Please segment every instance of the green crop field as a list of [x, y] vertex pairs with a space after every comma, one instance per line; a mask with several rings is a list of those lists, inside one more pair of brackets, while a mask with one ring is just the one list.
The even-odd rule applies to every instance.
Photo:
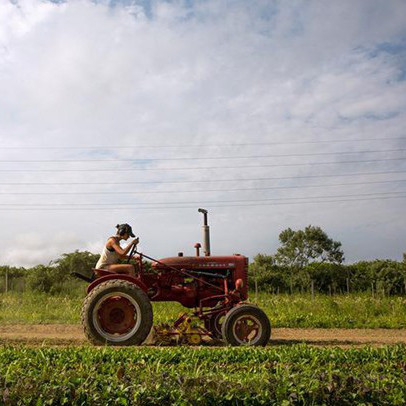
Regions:
[[[375, 298], [367, 294], [345, 296], [341, 295], [333, 296], [322, 295], [316, 296], [314, 301], [309, 295], [274, 295], [262, 293], [258, 295], [257, 303], [266, 311], [274, 327], [303, 327], [326, 328], [406, 328], [406, 297], [381, 297]], [[0, 323], [79, 323], [82, 297], [53, 296], [51, 295], [25, 292], [21, 294], [13, 293], [7, 294], [0, 294]], [[154, 303], [154, 323], [159, 323], [172, 321], [182, 312], [188, 310], [176, 303]], [[251, 300], [255, 303], [255, 296], [251, 294]]]
[[198, 405], [317, 404], [365, 404], [402, 405], [406, 403], [406, 346], [354, 349], [324, 349], [297, 345], [292, 347], [254, 348], [123, 348], [68, 347], [61, 349], [50, 348], [0, 347], [0, 403], [25, 405], [64, 404], [124, 405], [128, 404], [147, 405], [161, 404]]

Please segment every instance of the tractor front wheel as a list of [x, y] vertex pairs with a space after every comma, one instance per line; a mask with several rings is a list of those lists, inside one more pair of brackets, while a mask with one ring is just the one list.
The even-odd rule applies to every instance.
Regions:
[[151, 303], [147, 295], [136, 285], [130, 282], [122, 280], [109, 280], [97, 286], [89, 293], [85, 299], [82, 310], [82, 322], [85, 334], [91, 342], [97, 345], [115, 345], [119, 346], [134, 345], [140, 345], [147, 337], [151, 329], [153, 321], [153, 315]]
[[208, 331], [212, 333], [213, 338], [220, 339], [222, 338], [222, 324], [224, 320], [225, 315], [225, 311], [223, 312], [219, 312], [212, 315], [207, 319], [204, 322], [205, 327]]
[[222, 335], [224, 340], [229, 344], [235, 346], [245, 345], [258, 346], [265, 346], [269, 341], [271, 333], [271, 326], [268, 318], [264, 311], [257, 307], [252, 305], [240, 305], [231, 309], [226, 315], [222, 324]]

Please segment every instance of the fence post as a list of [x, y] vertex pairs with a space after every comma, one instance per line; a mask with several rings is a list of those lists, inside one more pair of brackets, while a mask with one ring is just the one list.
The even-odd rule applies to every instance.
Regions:
[[314, 294], [314, 280], [311, 280], [311, 292], [312, 300], [313, 300], [315, 299]]
[[346, 279], [347, 295], [348, 294], [350, 293], [350, 285], [349, 281], [350, 282], [348, 277]]
[[8, 291], [8, 271], [6, 268], [5, 273], [5, 293], [9, 292]]

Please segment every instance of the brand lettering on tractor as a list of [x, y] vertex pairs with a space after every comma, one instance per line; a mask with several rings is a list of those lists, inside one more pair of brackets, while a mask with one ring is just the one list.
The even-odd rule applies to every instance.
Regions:
[[202, 266], [212, 268], [225, 267], [229, 268], [230, 267], [235, 267], [235, 264], [231, 263], [218, 263], [212, 262], [214, 263], [206, 263], [199, 266], [200, 267]]

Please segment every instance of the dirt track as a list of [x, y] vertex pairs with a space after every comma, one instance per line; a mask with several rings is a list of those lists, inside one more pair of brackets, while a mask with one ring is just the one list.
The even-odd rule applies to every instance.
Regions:
[[[378, 346], [386, 344], [402, 343], [406, 344], [406, 329], [399, 330], [385, 329], [306, 329], [274, 328], [272, 334], [271, 344], [282, 345], [290, 345], [299, 343], [303, 343], [320, 346], [333, 346], [350, 347], [368, 345]], [[6, 325], [0, 326], [0, 344], [23, 344], [33, 346], [44, 345], [61, 346], [72, 345], [82, 345], [88, 343], [84, 336], [80, 325], [48, 324], [26, 325], [20, 324]]]

